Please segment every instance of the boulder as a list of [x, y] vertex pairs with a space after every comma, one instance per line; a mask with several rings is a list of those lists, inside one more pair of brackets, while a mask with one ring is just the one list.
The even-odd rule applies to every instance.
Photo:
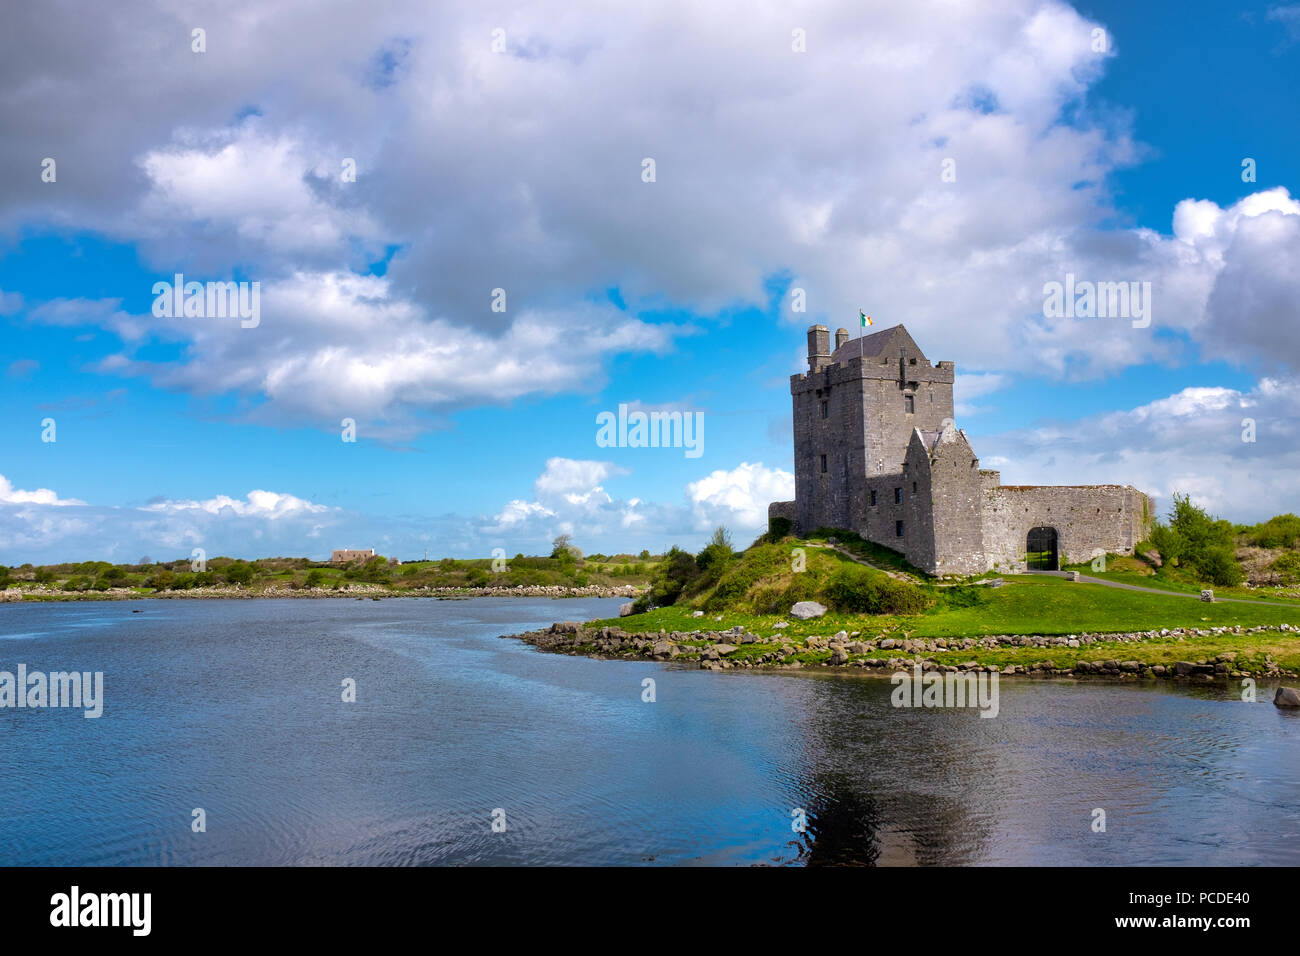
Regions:
[[1276, 692], [1274, 700], [1275, 706], [1285, 708], [1300, 708], [1300, 692], [1293, 688], [1287, 687], [1279, 687]]
[[620, 617], [629, 616], [633, 614], [634, 602], [627, 602], [620, 605], [619, 614]]
[[1214, 600], [1213, 589], [1202, 589], [1200, 593], [1200, 600], [1203, 602], [1213, 602]]
[[692, 618], [699, 618], [704, 616], [704, 612], [700, 610], [692, 612]]
[[1187, 676], [1193, 673], [1197, 666], [1188, 661], [1177, 661], [1173, 666], [1174, 672], [1180, 676]]
[[802, 601], [793, 605], [789, 614], [801, 620], [806, 620], [820, 617], [827, 613], [827, 608], [823, 605], [817, 602], [811, 601]]
[[843, 646], [833, 643], [830, 647], [831, 653], [830, 664], [843, 664], [848, 662], [848, 654], [846, 650]]
[[651, 652], [654, 657], [667, 657], [672, 655], [672, 646], [670, 642], [666, 640], [660, 640], [654, 644]]
[[712, 649], [720, 656], [726, 656], [733, 653], [739, 649], [736, 645], [722, 643], [713, 645]]
[[774, 629], [781, 629], [788, 628], [789, 626], [788, 622], [783, 621], [779, 621], [770, 626]]

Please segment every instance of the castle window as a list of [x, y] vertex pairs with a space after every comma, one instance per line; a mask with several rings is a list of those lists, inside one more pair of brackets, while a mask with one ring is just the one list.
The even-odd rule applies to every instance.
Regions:
[[895, 532], [897, 537], [902, 537], [904, 532], [904, 524], [902, 520], [897, 520], [895, 526]]
[[822, 419], [828, 419], [828, 402], [823, 400], [820, 404], [820, 414]]
[[894, 495], [895, 503], [902, 503], [902, 488], [897, 486], [894, 490]]
[[822, 473], [826, 473], [828, 469], [827, 466], [827, 454], [820, 454], [820, 469]]
[[915, 365], [917, 364], [917, 360], [915, 358], [911, 358], [910, 360], [909, 358], [909, 365]]
[[913, 481], [912, 484], [912, 493], [915, 494], [917, 493], [917, 482]]
[[905, 412], [910, 413], [914, 413], [914, 396], [909, 394], [904, 396], [905, 406]]
[[877, 505], [877, 491], [873, 489], [870, 493], [870, 503], [873, 507]]

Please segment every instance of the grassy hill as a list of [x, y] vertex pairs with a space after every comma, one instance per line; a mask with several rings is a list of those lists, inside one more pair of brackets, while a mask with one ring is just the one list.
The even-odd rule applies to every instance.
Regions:
[[[912, 569], [898, 555], [884, 556], [852, 534], [825, 529], [808, 538], [761, 539], [746, 551], [690, 566], [683, 551], [666, 555], [648, 594], [637, 602], [636, 614], [617, 623], [630, 631], [721, 629], [739, 625], [756, 632], [769, 631], [773, 622], [786, 621], [785, 637], [797, 638], [845, 630], [875, 637], [902, 635], [936, 637], [1030, 634], [1110, 633], [1180, 627], [1197, 628], [1288, 624], [1300, 626], [1300, 600], [1277, 597], [1265, 604], [1205, 603], [1188, 597], [1204, 585], [1171, 573], [1161, 578], [1170, 594], [1140, 592], [1037, 575], [1008, 575], [993, 587], [987, 575], [956, 584], [939, 583]], [[1147, 585], [1156, 576], [1137, 573], [1139, 561], [1111, 558], [1105, 577]], [[802, 623], [788, 614], [794, 602], [814, 599], [830, 608], [825, 616]], [[1237, 590], [1252, 600], [1259, 595], [1244, 588]]]

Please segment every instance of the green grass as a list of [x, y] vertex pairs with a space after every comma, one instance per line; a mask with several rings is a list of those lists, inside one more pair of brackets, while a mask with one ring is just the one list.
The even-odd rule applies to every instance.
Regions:
[[633, 631], [660, 631], [724, 630], [739, 624], [756, 634], [776, 634], [769, 625], [781, 619], [790, 622], [784, 635], [796, 640], [811, 635], [831, 635], [840, 630], [860, 631], [865, 640], [879, 636], [950, 637], [974, 637], [996, 634], [1027, 634], [1110, 633], [1180, 627], [1247, 626], [1287, 623], [1300, 626], [1300, 607], [1294, 603], [1273, 606], [1224, 603], [1204, 603], [1177, 596], [1130, 591], [1051, 577], [1007, 576], [1003, 588], [980, 588], [981, 603], [964, 607], [942, 606], [921, 615], [856, 615], [831, 612], [817, 619], [803, 623], [787, 616], [755, 614], [746, 610], [717, 612], [693, 619], [690, 607], [675, 606], [625, 618], [599, 622]]
[[1141, 565], [1134, 559], [1118, 556], [1107, 556], [1107, 570], [1103, 572], [1093, 571], [1090, 563], [1067, 565], [1065, 569], [1078, 571], [1084, 575], [1110, 581], [1178, 593], [1197, 594], [1204, 588], [1211, 588], [1217, 598], [1229, 597], [1250, 600], [1264, 600], [1286, 605], [1300, 606], [1300, 599], [1284, 597], [1272, 593], [1267, 589], [1253, 589], [1242, 587], [1217, 587], [1198, 581], [1190, 574], [1179, 570], [1162, 568], [1153, 574], [1144, 574], [1135, 569]]

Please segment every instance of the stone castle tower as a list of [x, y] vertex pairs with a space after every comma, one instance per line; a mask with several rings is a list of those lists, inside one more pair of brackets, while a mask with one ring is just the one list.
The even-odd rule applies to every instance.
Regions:
[[807, 534], [821, 527], [853, 530], [867, 539], [903, 553], [911, 564], [933, 574], [975, 574], [990, 570], [1012, 571], [1084, 561], [1100, 553], [1129, 553], [1148, 534], [1152, 511], [1147, 496], [1131, 486], [1001, 486], [999, 472], [982, 469], [965, 433], [954, 426], [954, 362], [930, 363], [902, 324], [853, 340], [845, 329], [836, 330], [833, 352], [827, 327], [814, 324], [808, 331], [808, 372], [791, 376], [796, 501], [772, 503], [768, 518], [789, 517], [798, 533]]

